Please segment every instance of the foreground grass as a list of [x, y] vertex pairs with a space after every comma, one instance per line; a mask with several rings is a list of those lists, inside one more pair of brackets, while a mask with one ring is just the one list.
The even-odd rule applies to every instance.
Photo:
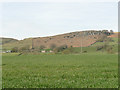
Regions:
[[118, 86], [118, 78], [117, 73], [118, 75], [117, 67], [118, 69], [118, 64], [117, 59], [118, 61], [117, 55], [103, 54], [91, 54], [71, 55], [25, 55], [18, 56], [15, 54], [11, 55], [7, 54], [3, 54], [3, 79], [3, 88], [117, 88]]

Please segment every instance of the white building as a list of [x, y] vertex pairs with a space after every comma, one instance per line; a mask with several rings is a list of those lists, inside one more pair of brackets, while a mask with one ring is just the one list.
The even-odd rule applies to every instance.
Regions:
[[47, 51], [43, 50], [40, 52], [44, 53]]
[[50, 50], [49, 52], [52, 53], [54, 51]]

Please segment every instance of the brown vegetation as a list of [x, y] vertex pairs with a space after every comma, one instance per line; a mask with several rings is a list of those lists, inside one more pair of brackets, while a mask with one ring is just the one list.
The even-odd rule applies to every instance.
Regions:
[[106, 31], [108, 30], [105, 30], [101, 31], [87, 31], [75, 32], [64, 34], [53, 36], [47, 37], [43, 37], [33, 38], [33, 45], [34, 47], [38, 47], [42, 45], [43, 45], [47, 48], [49, 48], [53, 49], [55, 47], [59, 47], [65, 45], [67, 45], [69, 47], [73, 46], [74, 47], [85, 47], [89, 46], [93, 44], [97, 41], [102, 39], [102, 40], [111, 34], [109, 33], [111, 32]]

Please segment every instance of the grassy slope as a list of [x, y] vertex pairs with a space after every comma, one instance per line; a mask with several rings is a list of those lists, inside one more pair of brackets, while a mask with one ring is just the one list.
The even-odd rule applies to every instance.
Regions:
[[[83, 46], [82, 51], [87, 51], [87, 53], [104, 53], [102, 52], [106, 53], [105, 52], [104, 50], [96, 51], [97, 50], [97, 46], [104, 45], [106, 43], [102, 42], [96, 42], [96, 43], [88, 47], [84, 47]], [[118, 51], [118, 38], [111, 38], [115, 41], [113, 42], [109, 42], [109, 45], [113, 45], [113, 50], [116, 54]], [[74, 52], [79, 53], [81, 52], [81, 47], [74, 47]]]
[[0, 38], [0, 45], [3, 44], [16, 42], [19, 41], [17, 39], [9, 38]]
[[117, 55], [111, 54], [91, 54], [71, 55], [26, 55], [18, 56], [15, 54], [3, 54], [3, 88], [24, 88], [22, 87], [29, 88], [42, 88], [46, 87], [51, 88], [88, 88], [86, 87], [93, 88], [117, 88], [118, 86], [117, 70], [118, 66], [118, 61], [117, 63], [118, 58]]
[[32, 41], [29, 37], [29, 39], [25, 39], [17, 42], [11, 42], [4, 45], [3, 44], [3, 49], [8, 49], [8, 50], [14, 47], [19, 47], [20, 48], [26, 46], [31, 46], [32, 45]]
[[[111, 37], [113, 38], [111, 39], [115, 41], [113, 42], [109, 42], [109, 45], [113, 46], [113, 50], [114, 52], [118, 52], [118, 38]], [[97, 43], [92, 46], [94, 47], [105, 44], [104, 42], [97, 42]]]
[[[30, 38], [22, 40], [16, 42], [14, 41], [15, 42], [10, 42], [5, 44], [1, 47], [3, 47], [3, 49], [8, 49], [9, 50], [14, 47], [19, 47], [20, 48], [26, 46], [30, 46], [31, 48], [32, 44], [32, 39]], [[116, 42], [110, 42], [110, 45], [115, 45], [115, 49], [117, 46], [118, 41], [117, 43], [118, 39], [118, 38], [112, 37], [112, 39]], [[93, 49], [96, 49], [94, 48], [98, 45], [101, 45], [105, 43], [102, 42], [98, 42], [96, 43], [91, 46], [89, 46]], [[90, 49], [86, 47], [85, 51], [86, 49]], [[4, 42], [5, 42], [4, 38], [3, 41]], [[7, 39], [6, 38], [6, 40], [7, 40]]]

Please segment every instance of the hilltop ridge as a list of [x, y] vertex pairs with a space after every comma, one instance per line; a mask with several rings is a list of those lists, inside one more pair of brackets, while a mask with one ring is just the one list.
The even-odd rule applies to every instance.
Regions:
[[28, 38], [27, 38], [23, 40], [16, 40], [13, 42], [6, 43], [2, 45], [3, 47], [3, 49], [10, 49], [14, 47], [18, 47], [19, 48], [27, 46], [29, 46], [30, 50], [32, 48], [39, 48], [40, 46], [44, 46], [46, 48], [50, 48], [50, 46], [54, 44], [55, 45], [59, 47], [59, 46], [63, 45], [67, 45], [68, 47], [72, 46], [73, 47], [87, 47], [93, 44], [98, 40], [104, 37], [111, 36], [109, 35], [114, 35], [113, 31], [110, 31], [110, 32], [107, 30], [98, 30], [100, 31], [94, 30], [89, 30], [87, 31], [81, 31], [73, 32], [62, 34], [57, 35], [53, 36], [44, 37]]
[[104, 36], [108, 36], [113, 34], [113, 31], [112, 33], [107, 30], [98, 31], [92, 30], [88, 30], [90, 31], [85, 31], [73, 32], [64, 34], [56, 35], [57, 36], [43, 37], [33, 38], [33, 47], [38, 47], [42, 45], [43, 45], [47, 48], [51, 47], [50, 46], [50, 45], [55, 44], [57, 46], [66, 45], [70, 47], [70, 46], [75, 47], [86, 47], [91, 45], [96, 42], [96, 41]]

